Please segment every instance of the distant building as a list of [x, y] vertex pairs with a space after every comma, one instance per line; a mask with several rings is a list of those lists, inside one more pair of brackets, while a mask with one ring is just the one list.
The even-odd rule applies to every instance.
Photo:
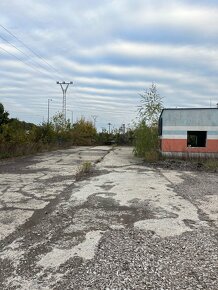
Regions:
[[174, 109], [163, 109], [159, 119], [159, 128], [160, 144], [160, 148], [162, 155], [169, 156], [211, 156], [218, 157], [218, 108], [176, 108]]

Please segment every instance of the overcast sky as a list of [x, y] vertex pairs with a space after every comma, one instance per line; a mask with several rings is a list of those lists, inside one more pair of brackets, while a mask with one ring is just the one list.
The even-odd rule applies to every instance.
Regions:
[[[218, 0], [205, 1], [201, 0], [172, 1], [166, 0], [14, 0], [0, 0], [0, 100], [9, 112], [11, 117], [17, 117], [22, 120], [39, 123], [47, 119], [47, 108], [48, 98], [52, 98], [50, 105], [50, 116], [62, 110], [62, 94], [60, 86], [56, 85], [57, 80], [73, 81], [74, 85], [69, 87], [67, 94], [67, 116], [71, 118], [73, 113], [74, 120], [83, 116], [90, 119], [92, 115], [97, 115], [97, 125], [99, 130], [103, 127], [108, 128], [107, 123], [111, 122], [115, 128], [124, 123], [128, 124], [135, 118], [137, 107], [140, 102], [139, 93], [150, 86], [152, 82], [156, 83], [160, 95], [164, 97], [164, 107], [203, 107], [216, 106], [218, 99]], [[32, 50], [37, 54], [32, 53], [27, 47]], [[9, 32], [16, 36], [15, 39]]]

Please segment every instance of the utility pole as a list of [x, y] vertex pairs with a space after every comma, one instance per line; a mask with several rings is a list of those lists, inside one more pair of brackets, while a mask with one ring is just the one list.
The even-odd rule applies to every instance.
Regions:
[[96, 115], [92, 115], [91, 117], [93, 118], [94, 122], [94, 127], [96, 127], [96, 120], [98, 116]]
[[109, 128], [109, 135], [110, 133], [110, 126], [113, 125], [109, 122], [108, 124]]
[[48, 101], [48, 121], [47, 122], [49, 125], [50, 121], [50, 115], [49, 117], [50, 109], [50, 101], [51, 101], [53, 100], [49, 98]]
[[60, 85], [63, 93], [63, 103], [62, 110], [64, 122], [66, 122], [66, 96], [67, 90], [70, 84], [73, 84], [73, 82], [64, 82], [66, 81], [61, 82], [57, 81], [56, 83]]
[[66, 110], [70, 112], [71, 112], [71, 123], [73, 127], [73, 111], [71, 110]]

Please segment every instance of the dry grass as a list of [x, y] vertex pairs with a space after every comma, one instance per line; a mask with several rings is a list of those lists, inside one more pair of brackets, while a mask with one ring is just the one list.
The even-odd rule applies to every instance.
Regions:
[[218, 159], [207, 159], [203, 161], [203, 162], [205, 169], [209, 170], [218, 171]]
[[82, 164], [78, 169], [75, 176], [76, 181], [81, 180], [83, 177], [88, 175], [91, 171], [93, 167], [92, 163], [88, 161], [87, 161], [83, 163]]
[[154, 151], [149, 151], [144, 153], [144, 157], [145, 161], [150, 162], [155, 162], [159, 160], [160, 160], [160, 155], [158, 151], [152, 150]]

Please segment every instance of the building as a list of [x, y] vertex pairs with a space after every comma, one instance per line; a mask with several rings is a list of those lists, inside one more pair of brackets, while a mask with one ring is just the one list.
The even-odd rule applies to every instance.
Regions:
[[177, 108], [173, 109], [163, 109], [160, 116], [159, 121], [160, 148], [162, 155], [169, 156], [200, 156], [204, 157], [209, 156], [218, 157], [218, 108]]

